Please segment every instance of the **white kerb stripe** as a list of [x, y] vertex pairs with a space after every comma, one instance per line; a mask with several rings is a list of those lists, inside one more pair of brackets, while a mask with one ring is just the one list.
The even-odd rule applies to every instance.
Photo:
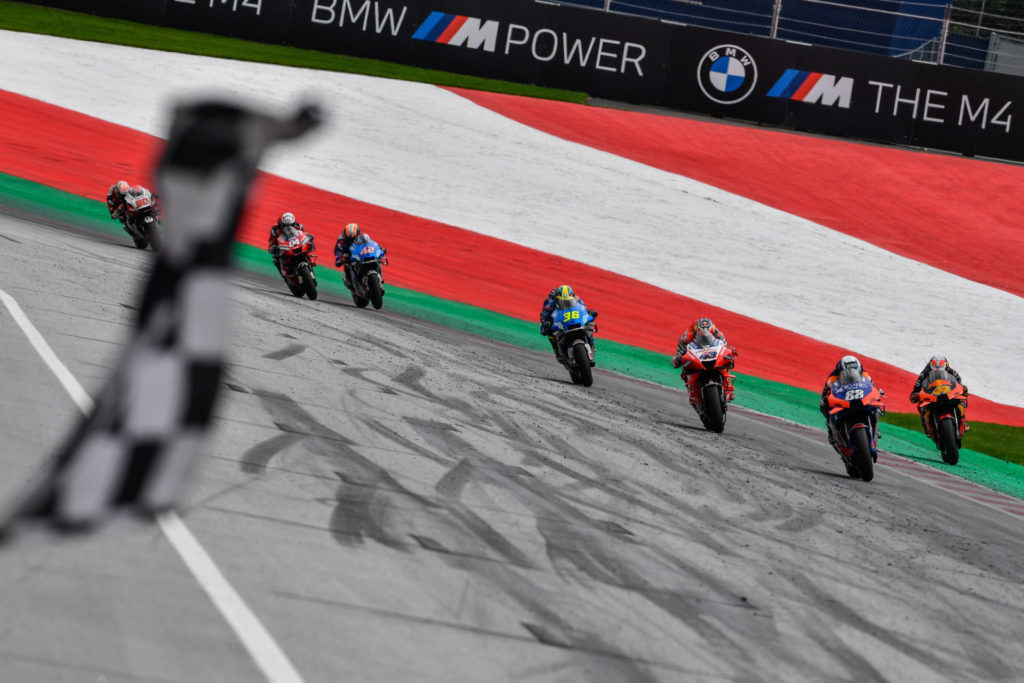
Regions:
[[[157, 515], [158, 524], [187, 567], [239, 638], [250, 655], [270, 683], [305, 683], [290, 660], [267, 630], [219, 570], [209, 555], [177, 514], [172, 511]], [[14, 298], [0, 288], [0, 298], [34, 348], [67, 391], [78, 408], [87, 415], [95, 403], [81, 385], [56, 355], [22, 310]]]

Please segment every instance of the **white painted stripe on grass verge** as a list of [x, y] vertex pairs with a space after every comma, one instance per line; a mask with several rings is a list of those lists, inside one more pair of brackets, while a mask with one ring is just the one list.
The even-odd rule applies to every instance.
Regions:
[[[234, 631], [254, 661], [270, 683], [305, 683], [288, 657], [219, 569], [179, 516], [172, 511], [157, 516], [158, 525], [200, 585]], [[74, 376], [61, 361], [32, 323], [14, 298], [0, 288], [0, 299], [31, 344], [71, 397], [76, 406], [86, 415], [92, 410], [95, 403]]]

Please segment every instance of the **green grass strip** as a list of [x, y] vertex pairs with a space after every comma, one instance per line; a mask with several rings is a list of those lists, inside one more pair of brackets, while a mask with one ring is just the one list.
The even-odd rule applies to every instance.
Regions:
[[[1021, 454], [1010, 445], [1024, 443], [1024, 428], [972, 421], [972, 428], [964, 440], [975, 448], [962, 450], [958, 466], [946, 466], [932, 442], [921, 432], [916, 414], [887, 414], [880, 446], [888, 451], [916, 460], [1017, 497], [1024, 498], [1024, 471]], [[547, 340], [537, 333], [536, 324], [466, 304], [446, 300], [388, 284], [385, 308], [503, 343], [551, 354]], [[124, 235], [119, 222], [109, 220], [105, 204], [5, 174], [0, 174], [0, 207], [7, 206], [25, 214], [107, 234]], [[815, 392], [739, 373], [736, 384], [737, 405], [825, 431]], [[679, 403], [680, 413], [690, 413], [680, 377], [669, 365], [669, 356], [597, 337], [597, 360], [600, 368], [680, 390]], [[233, 251], [240, 266], [255, 273], [278, 277], [265, 249], [237, 242]], [[350, 295], [343, 284], [341, 271], [327, 265], [316, 270], [320, 290], [346, 298]], [[838, 458], [822, 449], [828, 464], [839, 467]], [[560, 372], [552, 359], [552, 371]], [[742, 349], [739, 358], [742, 367]]]
[[214, 57], [358, 74], [470, 89], [581, 103], [587, 100], [587, 93], [465, 75], [410, 66], [374, 59], [354, 57], [298, 48], [268, 44], [197, 32], [174, 29], [23, 3], [0, 0], [0, 29], [57, 36], [61, 37]]

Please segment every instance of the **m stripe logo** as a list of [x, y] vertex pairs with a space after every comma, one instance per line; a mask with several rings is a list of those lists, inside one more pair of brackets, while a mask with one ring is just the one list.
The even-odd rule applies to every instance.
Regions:
[[481, 47], [486, 51], [495, 52], [499, 24], [496, 20], [483, 21], [478, 18], [433, 11], [413, 34], [413, 39], [458, 46], [465, 46], [475, 50]]
[[769, 91], [767, 96], [811, 103], [820, 103], [827, 106], [837, 106], [849, 109], [854, 81], [850, 76], [837, 79], [834, 75], [792, 69], [788, 69]]

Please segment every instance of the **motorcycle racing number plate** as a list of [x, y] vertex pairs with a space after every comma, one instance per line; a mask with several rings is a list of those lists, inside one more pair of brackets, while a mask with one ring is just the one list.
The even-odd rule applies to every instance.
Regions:
[[361, 255], [370, 255], [374, 254], [375, 250], [374, 247], [370, 246], [364, 246], [360, 252]]
[[563, 314], [563, 322], [568, 322], [571, 320], [576, 320], [580, 319], [580, 311], [568, 311]]
[[699, 358], [703, 361], [708, 360], [712, 360], [716, 358], [718, 354], [718, 350], [707, 350], [701, 352]]
[[150, 205], [150, 197], [140, 197], [135, 200], [135, 204], [136, 208], [142, 208], [146, 207]]

